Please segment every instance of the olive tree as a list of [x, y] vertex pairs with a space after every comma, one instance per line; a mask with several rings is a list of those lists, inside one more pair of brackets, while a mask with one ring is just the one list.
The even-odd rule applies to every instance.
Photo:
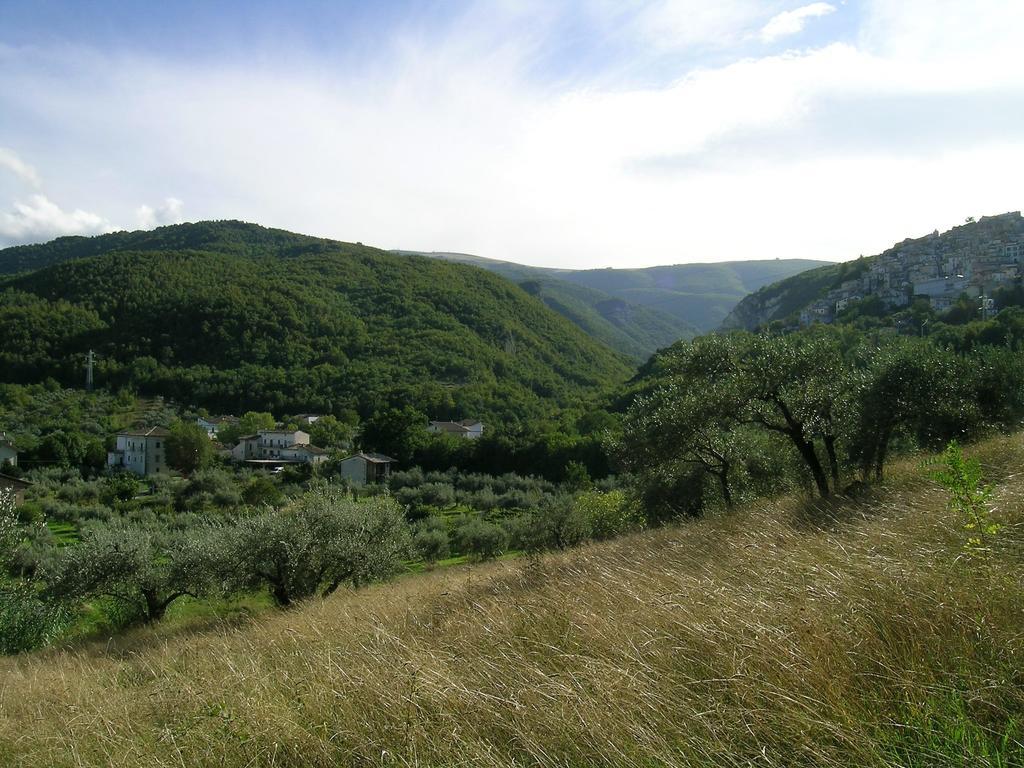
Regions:
[[79, 543], [64, 548], [42, 571], [48, 594], [54, 598], [79, 600], [106, 597], [146, 623], [160, 620], [174, 601], [185, 596], [199, 597], [209, 590], [217, 554], [212, 545], [216, 538], [203, 529], [183, 533], [158, 528], [150, 529], [117, 523], [89, 528]]
[[9, 572], [25, 533], [16, 516], [13, 493], [7, 489], [0, 488], [0, 654], [16, 653], [33, 649], [46, 643], [59, 633], [67, 618], [65, 612], [58, 606], [45, 602], [31, 582], [11, 578]]
[[651, 461], [680, 461], [695, 464], [717, 477], [725, 500], [732, 499], [728, 479], [735, 461], [746, 449], [733, 441], [746, 427], [783, 437], [800, 457], [821, 496], [829, 496], [840, 480], [838, 443], [855, 404], [850, 397], [858, 371], [844, 359], [838, 338], [831, 333], [814, 331], [782, 337], [745, 334], [703, 337], [673, 350], [661, 361], [663, 381], [649, 397], [637, 399], [627, 418], [622, 453], [636, 451]]
[[221, 566], [224, 585], [234, 589], [251, 589], [267, 587], [277, 605], [286, 607], [303, 598], [329, 595], [345, 582], [355, 587], [393, 575], [411, 553], [411, 536], [401, 508], [390, 496], [383, 495], [360, 501], [353, 501], [341, 486], [321, 484], [310, 490], [293, 505], [284, 509], [265, 509], [240, 521], [227, 532], [229, 554]]

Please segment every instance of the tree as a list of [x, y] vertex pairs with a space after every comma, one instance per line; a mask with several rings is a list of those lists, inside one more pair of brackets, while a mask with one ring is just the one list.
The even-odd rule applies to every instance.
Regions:
[[170, 425], [170, 434], [166, 439], [165, 444], [167, 464], [187, 475], [207, 466], [213, 457], [213, 449], [207, 433], [196, 424], [179, 420]]
[[938, 349], [926, 341], [904, 340], [878, 352], [871, 359], [864, 382], [857, 395], [859, 417], [851, 446], [851, 453], [865, 479], [872, 471], [876, 479], [881, 479], [890, 444], [896, 435], [905, 430], [917, 437], [948, 420], [949, 415], [958, 413], [965, 404], [964, 377], [965, 371], [956, 356]]
[[54, 598], [78, 600], [103, 597], [109, 598], [146, 623], [159, 621], [174, 601], [185, 596], [198, 597], [209, 589], [216, 555], [209, 543], [215, 540], [207, 531], [194, 531], [188, 534], [162, 529], [145, 530], [137, 526], [111, 524], [90, 529], [78, 544], [65, 547], [55, 559], [44, 568], [43, 580], [47, 583], [47, 594]]
[[411, 406], [407, 405], [398, 408], [385, 408], [377, 411], [364, 424], [361, 439], [363, 447], [385, 453], [402, 462], [409, 462], [416, 451], [427, 443], [429, 434], [426, 430], [427, 421], [426, 416]]
[[310, 440], [314, 445], [327, 449], [333, 448], [346, 449], [350, 447], [354, 438], [356, 430], [355, 425], [340, 421], [332, 415], [327, 415], [319, 418], [309, 427]]
[[129, 471], [120, 471], [103, 479], [104, 495], [109, 503], [127, 502], [133, 499], [138, 492], [139, 486], [137, 477]]
[[562, 550], [585, 541], [591, 534], [590, 521], [581, 509], [574, 505], [570, 497], [560, 497], [537, 505], [523, 522], [520, 532], [520, 544], [529, 551]]
[[26, 531], [19, 525], [14, 508], [14, 495], [8, 489], [0, 488], [0, 653], [9, 654], [30, 650], [43, 645], [57, 635], [67, 621], [67, 615], [60, 607], [44, 602], [31, 582], [12, 579], [9, 574]]
[[411, 551], [411, 537], [401, 509], [389, 496], [377, 496], [362, 502], [353, 501], [340, 486], [318, 484], [291, 507], [283, 510], [266, 510], [239, 521], [237, 526], [226, 532], [230, 554], [222, 566], [224, 582], [235, 589], [253, 589], [267, 586], [277, 606], [288, 607], [296, 601], [315, 595], [328, 596], [346, 581], [354, 587], [394, 574]]
[[277, 423], [272, 414], [268, 412], [262, 412], [248, 411], [241, 416], [237, 424], [224, 426], [217, 433], [218, 440], [227, 445], [237, 443], [241, 436], [254, 434], [261, 430], [270, 430], [275, 428]]
[[[854, 372], [845, 362], [836, 335], [825, 330], [780, 337], [756, 336], [748, 334], [703, 337], [675, 351], [665, 363], [670, 379], [650, 400], [639, 400], [630, 412], [633, 419], [647, 418], [655, 423], [683, 424], [672, 409], [689, 410], [698, 426], [685, 440], [693, 461], [727, 479], [729, 461], [717, 446], [740, 426], [750, 426], [784, 437], [799, 454], [820, 495], [826, 498], [839, 483], [840, 467], [837, 443], [852, 409], [848, 397]], [[635, 410], [654, 407], [655, 413], [637, 417]], [[692, 398], [681, 403], [671, 388]]]
[[642, 477], [655, 472], [663, 472], [666, 465], [682, 465], [713, 476], [719, 487], [722, 500], [727, 507], [733, 504], [732, 480], [737, 466], [741, 464], [744, 446], [730, 395], [725, 403], [710, 401], [716, 393], [706, 392], [686, 379], [680, 377], [670, 381], [652, 395], [639, 398], [625, 419], [621, 436], [609, 445], [626, 469]]

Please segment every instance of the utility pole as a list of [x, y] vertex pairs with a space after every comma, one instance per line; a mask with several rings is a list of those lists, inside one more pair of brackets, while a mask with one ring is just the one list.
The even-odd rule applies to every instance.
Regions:
[[86, 383], [86, 387], [87, 391], [93, 391], [94, 378], [93, 367], [95, 358], [93, 350], [89, 350], [86, 361], [87, 362]]

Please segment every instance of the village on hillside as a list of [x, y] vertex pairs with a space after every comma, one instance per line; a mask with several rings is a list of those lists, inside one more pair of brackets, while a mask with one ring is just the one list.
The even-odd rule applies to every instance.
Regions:
[[964, 295], [979, 299], [983, 317], [994, 310], [990, 294], [996, 289], [1011, 284], [1021, 276], [1021, 261], [1024, 254], [1024, 219], [1018, 211], [972, 220], [943, 234], [936, 231], [923, 238], [905, 240], [874, 258], [861, 276], [846, 281], [803, 309], [800, 314], [800, 324], [805, 326], [816, 322], [829, 323], [855, 302], [877, 296], [888, 308], [905, 307], [916, 298], [925, 298], [936, 313], [948, 310]]

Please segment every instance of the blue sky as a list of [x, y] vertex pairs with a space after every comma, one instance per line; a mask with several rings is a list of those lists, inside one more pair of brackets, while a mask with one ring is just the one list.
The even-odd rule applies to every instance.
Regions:
[[1017, 51], [1024, 4], [1013, 0], [856, 0], [821, 2], [774, 0], [636, 0], [452, 2], [0, 2], [0, 245], [211, 218], [234, 218], [389, 248], [451, 250], [554, 267], [619, 266], [793, 256], [842, 260], [975, 216], [1019, 209], [1024, 153], [1024, 69]]

